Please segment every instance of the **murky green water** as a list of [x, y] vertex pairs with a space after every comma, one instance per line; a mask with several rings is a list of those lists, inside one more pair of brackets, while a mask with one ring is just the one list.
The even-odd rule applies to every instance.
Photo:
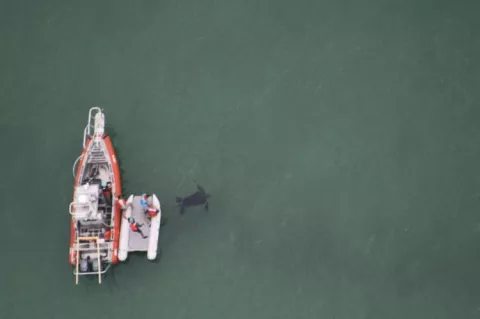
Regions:
[[[252, 318], [405, 319], [480, 318], [480, 174], [479, 5], [474, 1], [272, 1], [0, 1], [0, 127], [1, 165], [0, 194], [3, 250], [1, 260], [0, 318], [201, 318], [218, 319]], [[129, 191], [157, 193], [170, 220], [160, 236], [161, 258], [158, 263], [148, 262], [145, 255], [135, 255], [108, 274], [101, 286], [85, 277], [77, 288], [68, 263], [69, 220], [68, 207], [73, 192], [72, 164], [81, 151], [82, 134], [90, 107], [97, 105], [105, 108], [107, 124], [114, 129]], [[174, 207], [175, 197], [195, 190], [194, 179], [212, 193], [209, 212], [192, 208], [181, 218]]]

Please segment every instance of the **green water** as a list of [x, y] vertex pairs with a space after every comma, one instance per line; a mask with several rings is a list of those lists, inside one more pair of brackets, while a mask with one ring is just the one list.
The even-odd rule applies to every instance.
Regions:
[[[285, 0], [167, 1], [47, 1], [0, 1], [0, 194], [3, 250], [0, 259], [0, 318], [81, 318], [336, 319], [404, 319], [480, 318], [480, 109], [479, 105], [480, 5], [475, 1]], [[77, 288], [68, 260], [69, 226], [68, 206], [73, 192], [72, 164], [81, 151], [82, 134], [90, 107], [97, 105], [105, 108], [107, 124], [114, 129], [129, 192], [156, 192], [169, 219], [160, 237], [161, 259], [151, 264], [144, 255], [132, 255], [127, 262], [112, 269], [99, 287], [95, 278], [82, 278]], [[191, 209], [181, 218], [174, 206], [176, 197], [195, 191], [194, 179], [211, 192], [210, 211]]]

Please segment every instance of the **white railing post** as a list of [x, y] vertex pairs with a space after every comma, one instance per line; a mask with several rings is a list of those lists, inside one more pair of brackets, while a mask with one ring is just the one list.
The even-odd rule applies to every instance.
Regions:
[[92, 118], [94, 121], [94, 116], [93, 111], [96, 111], [96, 113], [101, 112], [99, 113], [103, 113], [101, 109], [98, 107], [93, 107], [89, 110], [87, 126], [85, 128], [84, 132], [83, 147], [85, 148], [86, 141], [86, 137], [89, 136], [91, 136], [92, 124]]
[[101, 260], [99, 244], [99, 238], [97, 237], [96, 241], [97, 247], [98, 263], [98, 276], [99, 284], [101, 284]]
[[78, 248], [78, 242], [79, 242], [77, 238], [77, 246], [76, 263], [76, 284], [78, 287], [79, 275], [79, 258], [80, 256]]

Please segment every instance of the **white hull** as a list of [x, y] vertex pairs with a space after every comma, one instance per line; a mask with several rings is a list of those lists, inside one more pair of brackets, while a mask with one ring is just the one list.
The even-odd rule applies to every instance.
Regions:
[[160, 203], [158, 199], [154, 193], [152, 196], [152, 205], [160, 211], [156, 216], [152, 218], [151, 223], [148, 248], [147, 255], [148, 260], [154, 260], [157, 256], [157, 251], [159, 234], [160, 230], [161, 216], [162, 213]]
[[131, 207], [133, 200], [134, 195], [130, 195], [127, 201], [127, 204], [128, 208], [124, 210], [121, 221], [118, 256], [120, 261], [124, 261], [127, 259], [128, 255], [128, 250], [129, 234], [130, 230], [128, 220], [129, 217], [131, 217]]
[[[143, 212], [143, 208], [139, 204], [140, 200], [140, 196], [131, 195], [127, 201], [127, 208], [125, 209], [121, 223], [119, 245], [119, 251], [118, 255], [120, 261], [125, 261], [128, 257], [128, 252], [142, 251], [146, 251], [148, 260], [154, 260], [157, 256], [159, 232], [160, 232], [161, 212], [160, 202], [154, 193], [149, 199], [151, 205], [159, 210], [159, 214], [151, 219], [150, 226]], [[144, 235], [149, 237], [144, 238], [138, 233], [133, 232], [130, 228], [128, 220], [132, 216], [135, 220], [135, 221], [142, 225], [141, 229]]]

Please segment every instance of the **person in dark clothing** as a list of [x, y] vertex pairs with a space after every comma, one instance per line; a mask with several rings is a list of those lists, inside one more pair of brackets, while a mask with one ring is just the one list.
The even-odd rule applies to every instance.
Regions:
[[128, 220], [130, 228], [133, 232], [138, 232], [144, 239], [148, 237], [149, 236], [145, 236], [140, 228], [144, 225], [136, 223], [134, 218], [132, 217], [131, 216]]

